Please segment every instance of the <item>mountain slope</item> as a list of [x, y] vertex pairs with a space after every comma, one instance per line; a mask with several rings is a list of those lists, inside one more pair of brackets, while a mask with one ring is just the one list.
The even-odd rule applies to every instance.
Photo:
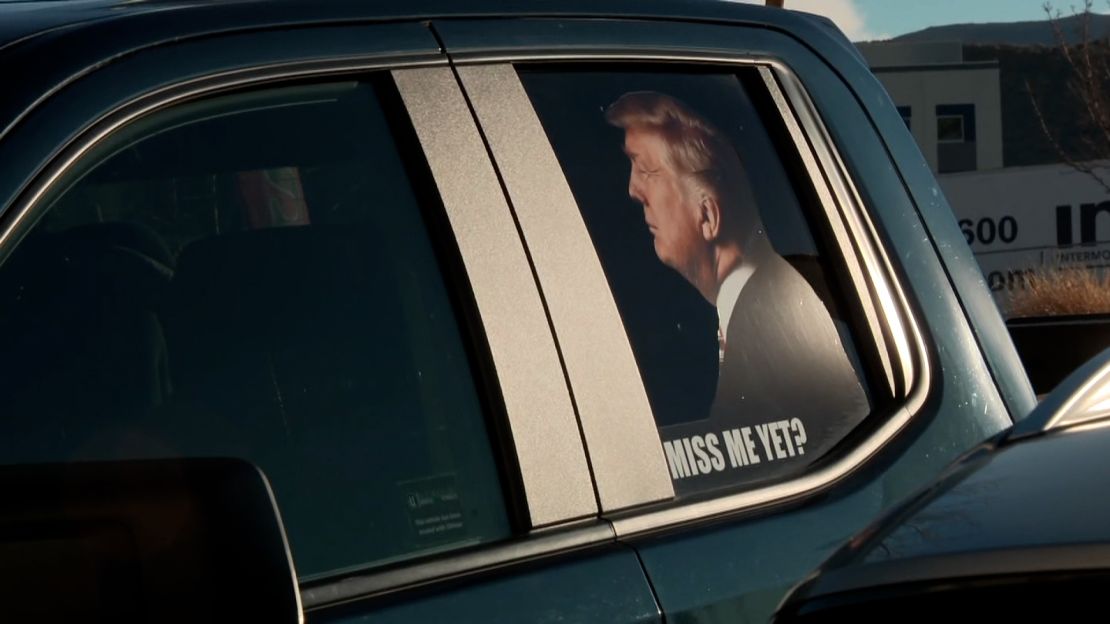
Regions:
[[[969, 24], [956, 24], [932, 27], [895, 37], [892, 41], [907, 42], [928, 42], [955, 41], [967, 44], [1023, 45], [1056, 45], [1051, 25], [1047, 20], [1025, 22]], [[1081, 36], [1081, 16], [1069, 16], [1059, 19], [1061, 30], [1070, 42], [1080, 41]], [[1102, 38], [1110, 36], [1110, 15], [1091, 14], [1090, 30], [1092, 39]]]

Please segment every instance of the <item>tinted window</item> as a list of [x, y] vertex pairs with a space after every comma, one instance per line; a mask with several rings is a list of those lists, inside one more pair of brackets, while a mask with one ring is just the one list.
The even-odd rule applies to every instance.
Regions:
[[0, 271], [0, 326], [6, 338], [2, 346], [0, 461], [4, 463], [182, 456], [237, 456], [256, 462], [271, 479], [300, 574], [310, 576], [504, 537], [510, 529], [469, 359], [424, 218], [439, 208], [417, 200], [414, 181], [430, 187], [420, 163], [400, 156], [411, 129], [380, 103], [396, 99], [389, 84], [350, 83], [299, 87], [220, 97], [154, 115], [119, 133], [88, 155]]
[[659, 429], [672, 477], [680, 494], [727, 486], [765, 482], [795, 475], [829, 452], [861, 423], [870, 410], [863, 369], [849, 334], [853, 310], [835, 284], [840, 265], [806, 221], [818, 212], [811, 185], [783, 162], [759, 111], [767, 96], [757, 74], [628, 70], [623, 72], [548, 67], [521, 70], [521, 76], [564, 169], [596, 247], [626, 327]]

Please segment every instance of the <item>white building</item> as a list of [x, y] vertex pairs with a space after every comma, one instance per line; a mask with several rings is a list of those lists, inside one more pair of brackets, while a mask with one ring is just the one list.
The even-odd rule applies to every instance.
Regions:
[[[1051, 273], [1064, 269], [1084, 269], [1100, 275], [1110, 264], [1110, 202], [1105, 189], [1097, 179], [1066, 164], [1048, 164], [941, 176], [939, 180], [999, 307], [1006, 313], [1011, 296], [1025, 287], [1025, 279], [1029, 274]], [[1093, 171], [1103, 180], [1110, 180], [1110, 163], [1102, 162]]]
[[857, 44], [875, 74], [890, 94], [933, 170], [939, 174], [1001, 168], [1003, 164], [1003, 142], [999, 66], [997, 61], [964, 62], [962, 43], [916, 43], [878, 42]]
[[[1110, 194], [1099, 180], [1063, 162], [1003, 168], [1004, 141], [999, 62], [965, 62], [962, 43], [917, 43], [877, 42], [857, 45], [895, 102], [941, 185], [999, 307], [1007, 315], [1012, 297], [1025, 289], [1028, 276], [1035, 274], [1052, 275], [1062, 269], [1081, 269], [1100, 275], [1110, 266]], [[1110, 183], [1110, 162], [1088, 163], [1102, 180]], [[1008, 71], [1024, 71], [1019, 66]]]

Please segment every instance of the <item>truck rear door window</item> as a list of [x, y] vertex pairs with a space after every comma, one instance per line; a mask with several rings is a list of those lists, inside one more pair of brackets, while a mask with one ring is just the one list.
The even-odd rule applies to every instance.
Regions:
[[545, 65], [519, 67], [521, 79], [555, 149], [598, 253], [628, 334], [659, 430], [673, 483], [679, 495], [741, 485], [749, 487], [799, 475], [827, 455], [863, 423], [873, 407], [868, 388], [869, 370], [852, 337], [857, 311], [838, 277], [842, 264], [820, 224], [813, 186], [778, 137], [783, 129], [765, 121], [768, 95], [754, 70], [692, 69]]
[[0, 379], [0, 463], [175, 457], [233, 456], [251, 460], [268, 475], [284, 518], [299, 574], [311, 577], [504, 538], [509, 532], [508, 518], [474, 373], [427, 221], [440, 211], [423, 161], [403, 146], [415, 143], [391, 81], [368, 81], [273, 88], [184, 104], [136, 121], [96, 147], [61, 180], [41, 218], [0, 269], [0, 356], [6, 364]]

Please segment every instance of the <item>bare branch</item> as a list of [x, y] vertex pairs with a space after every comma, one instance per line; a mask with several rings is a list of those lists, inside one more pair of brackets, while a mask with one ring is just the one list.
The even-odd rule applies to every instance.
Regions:
[[1093, 167], [1086, 163], [1075, 160], [1063, 147], [1050, 129], [1045, 116], [1035, 95], [1031, 83], [1026, 79], [1025, 85], [1035, 112], [1036, 117], [1044, 135], [1050, 142], [1061, 161], [1075, 170], [1091, 177], [1108, 193], [1110, 193], [1110, 183], [1103, 179]]
[[1104, 38], [1095, 39], [1092, 35], [1093, 11], [1093, 0], [1084, 0], [1081, 11], [1073, 7], [1071, 14], [1077, 27], [1077, 39], [1073, 44], [1064, 28], [1062, 13], [1047, 1], [1042, 7], [1047, 17], [1056, 45], [1068, 72], [1067, 89], [1077, 101], [1082, 113], [1078, 121], [1085, 129], [1071, 146], [1066, 147], [1052, 130], [1031, 83], [1026, 79], [1025, 86], [1042, 132], [1062, 162], [1094, 179], [1110, 194], [1110, 185], [1094, 167], [1080, 161], [1110, 156], [1110, 46]]

